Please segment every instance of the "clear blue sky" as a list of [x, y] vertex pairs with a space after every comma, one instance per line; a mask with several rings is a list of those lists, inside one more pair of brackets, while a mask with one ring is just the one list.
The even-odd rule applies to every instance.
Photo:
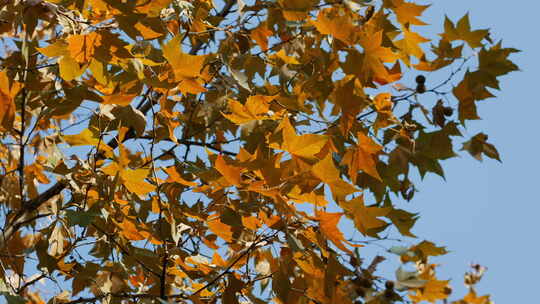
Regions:
[[480, 102], [479, 113], [483, 120], [469, 124], [468, 132], [471, 136], [482, 130], [489, 134], [489, 139], [499, 150], [503, 164], [487, 159], [480, 163], [467, 155], [444, 162], [446, 182], [433, 174], [419, 184], [420, 191], [415, 196], [410, 208], [421, 212], [422, 216], [413, 230], [417, 235], [447, 246], [451, 253], [435, 261], [443, 264], [439, 272], [442, 278], [453, 278], [452, 284], [456, 291], [464, 292], [461, 275], [467, 270], [469, 262], [476, 262], [488, 267], [488, 271], [478, 289], [479, 293], [491, 293], [495, 303], [538, 303], [536, 294], [540, 264], [537, 259], [540, 247], [536, 233], [539, 229], [540, 202], [537, 191], [540, 187], [538, 174], [540, 167], [537, 157], [540, 147], [538, 129], [538, 115], [540, 111], [540, 102], [537, 97], [536, 88], [540, 85], [537, 73], [540, 69], [540, 38], [535, 25], [539, 17], [540, 2], [531, 0], [519, 1], [455, 0], [451, 1], [435, 1], [427, 11], [424, 20], [430, 24], [430, 32], [441, 32], [445, 14], [455, 21], [469, 11], [472, 28], [490, 28], [494, 39], [502, 39], [504, 46], [523, 50], [511, 58], [521, 67], [521, 72], [512, 73], [501, 80], [501, 89], [497, 98]]

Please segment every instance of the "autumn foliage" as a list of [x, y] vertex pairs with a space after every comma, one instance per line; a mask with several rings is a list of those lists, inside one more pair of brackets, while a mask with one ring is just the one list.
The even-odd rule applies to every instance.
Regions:
[[[475, 264], [465, 278], [468, 294], [452, 293], [448, 278], [440, 278], [430, 257], [447, 254], [444, 244], [435, 244], [415, 235], [413, 227], [420, 215], [407, 211], [406, 201], [413, 201], [420, 177], [430, 174], [444, 176], [442, 162], [461, 153], [501, 160], [485, 133], [463, 136], [467, 121], [481, 119], [476, 107], [499, 89], [499, 77], [518, 69], [508, 57], [518, 50], [504, 47], [485, 30], [471, 27], [468, 16], [428, 26], [421, 16], [429, 6], [403, 0], [283, 0], [271, 1], [215, 0], [3, 0], [0, 12], [2, 43], [0, 81], [0, 228], [0, 293], [10, 303], [275, 303], [290, 304], [434, 302], [489, 304], [490, 298], [474, 288], [486, 269]], [[402, 262], [390, 276], [376, 269], [385, 262], [382, 254], [396, 255]], [[406, 238], [415, 245], [405, 246], [391, 240]], [[373, 259], [367, 259], [365, 252], [381, 252]], [[426, 37], [425, 29], [443, 33]]]

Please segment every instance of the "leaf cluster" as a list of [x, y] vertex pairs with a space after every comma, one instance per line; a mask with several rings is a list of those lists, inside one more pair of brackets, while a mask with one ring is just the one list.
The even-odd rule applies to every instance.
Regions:
[[[393, 241], [389, 235], [416, 238], [412, 229], [420, 214], [409, 212], [403, 202], [413, 200], [417, 188], [413, 173], [444, 175], [442, 161], [457, 156], [456, 144], [479, 160], [484, 156], [501, 161], [497, 151], [484, 132], [462, 140], [467, 120], [479, 119], [478, 102], [495, 96], [500, 77], [518, 69], [508, 56], [518, 51], [491, 40], [488, 30], [471, 30], [468, 14], [455, 23], [446, 18], [440, 37], [422, 37], [422, 13], [429, 7], [404, 0], [344, 0], [340, 1], [284, 0], [271, 1], [145, 0], [38, 0], [34, 1], [8, 1], [0, 11], [0, 32], [4, 49], [0, 74], [0, 205], [2, 224], [0, 239], [0, 290], [9, 303], [290, 303], [391, 303], [447, 300], [451, 293], [448, 280], [440, 280], [428, 258], [446, 254], [446, 250], [426, 240], [411, 246], [389, 248], [402, 260], [395, 277], [381, 277], [377, 272], [382, 256], [366, 262], [363, 252]], [[456, 303], [490, 303], [489, 296], [477, 296], [474, 287], [485, 270], [476, 264], [465, 280], [470, 292]]]

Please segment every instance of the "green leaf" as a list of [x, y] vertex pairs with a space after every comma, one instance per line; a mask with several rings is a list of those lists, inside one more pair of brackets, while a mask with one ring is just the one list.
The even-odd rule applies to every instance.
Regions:
[[0, 294], [2, 294], [7, 301], [8, 304], [25, 304], [26, 302], [26, 301], [23, 297], [19, 296], [13, 296], [6, 292], [1, 292]]
[[65, 210], [67, 219], [68, 219], [68, 224], [70, 227], [75, 225], [79, 225], [80, 227], [84, 227], [88, 226], [99, 213], [95, 212], [87, 211], [83, 211]]

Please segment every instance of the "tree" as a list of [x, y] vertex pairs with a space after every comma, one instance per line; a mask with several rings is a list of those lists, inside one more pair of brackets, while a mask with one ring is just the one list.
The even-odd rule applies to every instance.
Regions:
[[[434, 302], [460, 297], [452, 294], [448, 281], [438, 278], [429, 258], [447, 253], [444, 247], [419, 239], [413, 247], [390, 247], [404, 265], [396, 270], [396, 278], [376, 273], [383, 256], [366, 262], [363, 250], [379, 250], [378, 242], [414, 236], [412, 229], [420, 215], [407, 211], [402, 202], [413, 200], [418, 179], [429, 173], [444, 176], [442, 161], [457, 155], [459, 147], [481, 161], [483, 156], [500, 160], [498, 153], [484, 132], [467, 139], [461, 135], [467, 121], [479, 119], [476, 102], [493, 97], [501, 76], [518, 69], [508, 57], [517, 51], [492, 40], [488, 30], [472, 30], [467, 15], [455, 22], [446, 18], [442, 35], [426, 39], [418, 32], [426, 26], [421, 16], [428, 6], [402, 0], [276, 1], [87, 0], [3, 1], [0, 28], [4, 50], [0, 75], [1, 182], [0, 195], [2, 230], [0, 235], [1, 293], [11, 303], [268, 303], [357, 303]], [[464, 277], [470, 292], [454, 303], [490, 303], [489, 296], [478, 296], [474, 287], [485, 270], [476, 264]]]

